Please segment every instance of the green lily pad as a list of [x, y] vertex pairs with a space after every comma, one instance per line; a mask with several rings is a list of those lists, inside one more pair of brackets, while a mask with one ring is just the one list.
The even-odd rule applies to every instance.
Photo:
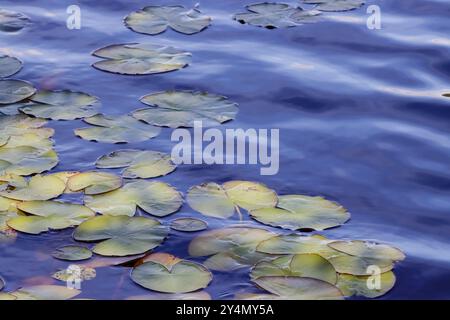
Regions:
[[9, 32], [15, 32], [20, 30], [26, 26], [28, 23], [29, 25], [30, 20], [27, 16], [21, 13], [3, 9], [0, 9], [0, 31]]
[[0, 296], [0, 300], [6, 299], [13, 300], [67, 300], [75, 297], [81, 293], [81, 291], [74, 289], [67, 288], [66, 286], [50, 285], [39, 285], [35, 286], [24, 287], [12, 292], [7, 293], [8, 296]]
[[57, 248], [52, 254], [53, 257], [60, 260], [75, 261], [86, 260], [91, 258], [92, 257], [92, 253], [88, 248], [80, 246], [72, 245], [67, 245], [69, 246], [65, 246]]
[[20, 107], [20, 111], [28, 115], [41, 118], [56, 120], [72, 120], [89, 117], [96, 115], [100, 106], [98, 98], [85, 93], [66, 90], [60, 91], [50, 91], [44, 90], [37, 93], [30, 98], [30, 100], [36, 103]]
[[299, 7], [295, 7], [282, 3], [269, 3], [259, 3], [246, 6], [248, 13], [240, 13], [235, 15], [233, 19], [243, 24], [248, 24], [260, 27], [264, 27], [270, 29], [297, 26], [306, 23], [316, 22], [320, 12], [313, 10], [304, 10]]
[[160, 245], [168, 235], [168, 230], [156, 220], [151, 218], [141, 217], [113, 216], [98, 216], [84, 222], [75, 230], [74, 235], [75, 240], [92, 242], [93, 241], [102, 241], [94, 246], [93, 251], [94, 253], [105, 256], [126, 256], [140, 254], [148, 251]]
[[276, 208], [272, 207], [259, 209], [250, 211], [250, 215], [259, 222], [273, 226], [279, 227], [292, 230], [304, 229], [323, 230], [341, 225], [348, 221], [350, 216], [346, 209], [335, 203], [327, 200], [321, 197], [313, 197], [298, 195], [286, 195], [284, 196], [279, 196], [279, 201]]
[[3, 55], [4, 56], [0, 56], [0, 78], [5, 78], [13, 75], [20, 71], [22, 67], [22, 62], [18, 59], [14, 57]]
[[93, 195], [100, 194], [115, 190], [122, 186], [122, 181], [121, 177], [111, 173], [91, 171], [87, 172], [79, 173], [69, 176], [67, 180], [67, 186], [70, 191], [74, 192], [78, 192], [83, 191], [87, 195]]
[[304, 277], [268, 276], [264, 276], [253, 280], [258, 286], [267, 291], [280, 297], [293, 298], [297, 300], [340, 300], [344, 298], [340, 290], [335, 286], [327, 282], [316, 279]]
[[66, 187], [64, 182], [60, 179], [54, 176], [48, 175], [45, 176], [41, 175], [36, 175], [27, 180], [22, 177], [14, 175], [8, 175], [6, 176], [0, 176], [0, 196], [2, 196], [11, 199], [24, 201], [43, 200], [48, 200], [57, 197], [63, 193]]
[[139, 142], [148, 140], [159, 135], [161, 129], [144, 123], [128, 115], [118, 116], [107, 116], [99, 114], [82, 120], [85, 122], [94, 126], [80, 129], [75, 129], [75, 134], [80, 137], [86, 140], [108, 143], [118, 143]]
[[121, 188], [107, 193], [85, 197], [84, 201], [86, 205], [93, 210], [104, 215], [109, 215], [116, 216], [121, 215], [132, 216], [135, 214], [137, 207], [150, 214], [160, 217], [166, 216], [179, 210], [183, 202], [182, 195], [175, 189], [166, 183], [155, 181], [145, 181], [141, 180], [128, 183]]
[[36, 89], [29, 83], [25, 81], [8, 79], [9, 80], [0, 80], [0, 104], [10, 104], [15, 103], [30, 97], [36, 92]]
[[175, 230], [179, 231], [188, 232], [192, 232], [201, 231], [207, 229], [208, 226], [206, 222], [202, 220], [193, 218], [179, 218], [172, 221], [170, 227]]
[[106, 59], [95, 63], [92, 66], [103, 71], [114, 73], [130, 75], [141, 75], [163, 73], [177, 70], [183, 68], [189, 64], [191, 60], [191, 54], [187, 52], [178, 50], [172, 47], [167, 46], [148, 44], [144, 45], [142, 44], [133, 43], [129, 44], [120, 44], [110, 45], [92, 52], [94, 56]]
[[[12, 141], [9, 140], [24, 140], [22, 136], [32, 134], [42, 139], [47, 139], [53, 136], [54, 132], [54, 129], [43, 127], [48, 122], [44, 119], [32, 118], [22, 114], [20, 115], [4, 116], [0, 116], [0, 146], [9, 146], [30, 145], [28, 144], [20, 144], [10, 145], [12, 144], [4, 145], [7, 143]], [[33, 145], [33, 147], [36, 141], [32, 141]], [[26, 139], [31, 139], [28, 135]]]
[[238, 111], [237, 104], [229, 100], [223, 96], [203, 92], [185, 91], [165, 91], [144, 96], [140, 101], [152, 107], [150, 108], [145, 108], [134, 111], [132, 116], [149, 124], [174, 128], [181, 127], [194, 127], [194, 121], [202, 121], [202, 126], [215, 126], [235, 118]]
[[196, 186], [190, 188], [187, 194], [187, 201], [191, 208], [207, 216], [226, 219], [233, 216], [238, 208], [240, 207], [246, 210], [254, 210], [260, 208], [275, 206], [278, 200], [276, 193], [262, 184], [248, 181], [230, 181], [221, 185], [212, 182]]
[[374, 266], [378, 267], [381, 273], [388, 272], [394, 268], [393, 261], [388, 259], [389, 258], [383, 259], [365, 258], [352, 256], [344, 254], [341, 254], [328, 258], [328, 261], [333, 265], [337, 272], [341, 273], [354, 275], [361, 276], [366, 276], [368, 273], [369, 267]]
[[[92, 268], [80, 265], [71, 265], [72, 268], [76, 267], [78, 269], [77, 272], [77, 278], [81, 281], [88, 281], [94, 279], [96, 276], [96, 270]], [[67, 269], [63, 269], [56, 272], [52, 275], [52, 279], [53, 278], [60, 281], [66, 282], [73, 278], [74, 276], [74, 271], [72, 271]], [[79, 273], [78, 275], [78, 271], [79, 269]]]
[[153, 261], [149, 261], [142, 264], [133, 269], [131, 273], [132, 280], [145, 288], [160, 292], [169, 293], [185, 293], [195, 291], [207, 287], [212, 279], [212, 274], [202, 265], [192, 261], [177, 259], [164, 260], [165, 263], [160, 263]]
[[400, 250], [394, 247], [384, 244], [370, 243], [372, 242], [357, 240], [351, 241], [334, 241], [328, 244], [328, 246], [336, 250], [350, 255], [364, 258], [383, 259], [389, 259], [395, 261], [400, 261], [405, 259], [404, 253]]
[[351, 10], [356, 9], [364, 5], [365, 1], [363, 0], [303, 0], [303, 3], [308, 4], [314, 4], [318, 5], [314, 8], [321, 11], [334, 12], [347, 11]]
[[368, 285], [368, 282], [371, 282], [371, 276], [358, 276], [346, 274], [340, 274], [337, 283], [337, 287], [342, 291], [345, 296], [349, 297], [354, 295], [359, 296], [370, 298], [376, 298], [381, 296], [385, 294], [391, 290], [395, 286], [396, 278], [393, 272], [390, 271], [380, 274], [380, 280], [378, 288], [373, 288]]
[[210, 17], [201, 15], [201, 12], [197, 9], [186, 9], [185, 7], [177, 5], [178, 6], [148, 6], [135, 12], [130, 13], [124, 20], [125, 25], [132, 30], [139, 33], [154, 35], [164, 32], [169, 27], [180, 33], [187, 34], [194, 34], [203, 30], [209, 26], [211, 21]]
[[8, 225], [12, 228], [18, 231], [31, 234], [37, 234], [51, 230], [59, 230], [79, 225], [81, 223], [85, 220], [96, 215], [93, 211], [86, 207], [81, 205], [66, 203], [55, 201], [26, 201], [18, 205], [18, 209], [32, 215], [30, 216], [20, 216], [13, 218], [8, 221]]
[[170, 155], [159, 152], [146, 150], [146, 151], [127, 149], [129, 150], [117, 150], [101, 157], [96, 162], [97, 168], [125, 168], [122, 173], [123, 178], [152, 178], [166, 175], [176, 169], [176, 165], [172, 161]]

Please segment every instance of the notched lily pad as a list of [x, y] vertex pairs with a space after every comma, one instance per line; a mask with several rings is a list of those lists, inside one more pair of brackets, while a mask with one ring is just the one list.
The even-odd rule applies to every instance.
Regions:
[[345, 253], [349, 255], [355, 256], [363, 258], [384, 259], [389, 259], [395, 261], [401, 261], [405, 259], [404, 253], [400, 250], [394, 247], [384, 244], [379, 244], [366, 241], [356, 240], [351, 241], [334, 241], [328, 244], [328, 246], [338, 251]]
[[315, 10], [304, 10], [299, 7], [295, 7], [282, 3], [268, 3], [267, 2], [245, 6], [249, 13], [240, 13], [235, 15], [233, 18], [242, 24], [248, 24], [260, 27], [264, 27], [270, 29], [297, 26], [306, 23], [316, 22], [320, 12]]
[[363, 0], [303, 0], [303, 3], [308, 4], [316, 4], [316, 9], [321, 11], [336, 12], [353, 10], [358, 8], [362, 6], [366, 2]]
[[97, 168], [125, 168], [122, 173], [123, 178], [152, 178], [166, 175], [175, 170], [176, 166], [172, 161], [170, 155], [163, 153], [154, 151], [146, 150], [145, 151], [128, 149], [129, 150], [117, 150], [101, 157], [96, 162]]
[[194, 34], [203, 30], [209, 26], [211, 21], [210, 17], [202, 15], [198, 9], [187, 9], [182, 6], [177, 5], [175, 6], [148, 6], [135, 12], [130, 13], [124, 20], [125, 25], [132, 30], [139, 33], [154, 35], [164, 32], [169, 27], [180, 33], [187, 34]]
[[102, 241], [95, 245], [93, 249], [94, 253], [105, 256], [126, 256], [140, 254], [148, 251], [160, 245], [168, 235], [168, 229], [162, 225], [155, 219], [142, 217], [112, 216], [98, 216], [84, 222], [75, 230], [74, 235], [75, 240], [91, 242], [96, 241]]
[[28, 180], [20, 176], [10, 174], [8, 175], [0, 176], [0, 196], [2, 196], [11, 199], [24, 201], [43, 200], [48, 200], [57, 197], [63, 193], [66, 187], [64, 181], [55, 176], [49, 175], [35, 175]]
[[30, 19], [25, 15], [21, 13], [3, 9], [0, 9], [0, 31], [9, 32], [15, 32], [20, 30], [30, 23]]
[[44, 150], [29, 146], [5, 147], [0, 148], [0, 174], [4, 174], [29, 175], [50, 170], [58, 164], [59, 159], [55, 151], [51, 150]]
[[206, 222], [202, 220], [193, 218], [179, 218], [174, 220], [173, 220], [170, 225], [171, 228], [178, 231], [187, 232], [194, 232], [201, 231], [207, 229], [208, 226]]
[[116, 116], [107, 116], [99, 114], [82, 120], [85, 122], [93, 126], [74, 130], [76, 135], [86, 140], [108, 143], [121, 143], [142, 142], [157, 136], [160, 134], [161, 129], [157, 127], [146, 124], [128, 115]]
[[15, 74], [21, 70], [23, 64], [22, 63], [18, 58], [5, 55], [0, 55], [0, 78], [5, 78], [11, 76]]
[[74, 192], [78, 192], [83, 191], [87, 195], [93, 195], [100, 194], [112, 191], [117, 189], [122, 186], [122, 181], [121, 177], [111, 173], [91, 171], [87, 172], [79, 173], [69, 176], [67, 180], [67, 186], [70, 191]]
[[381, 296], [385, 294], [391, 290], [395, 286], [396, 278], [393, 272], [389, 271], [379, 275], [379, 281], [376, 276], [358, 276], [346, 274], [340, 274], [338, 278], [337, 287], [342, 291], [345, 296], [350, 297], [354, 295], [369, 298], [376, 298]]
[[32, 84], [22, 80], [17, 80], [9, 79], [7, 80], [0, 80], [0, 104], [11, 104], [16, 103], [29, 97], [33, 95], [36, 91]]
[[205, 215], [223, 219], [228, 218], [234, 215], [236, 211], [242, 208], [248, 211], [266, 207], [273, 207], [277, 204], [278, 198], [275, 192], [264, 185], [259, 183], [246, 181], [230, 181], [221, 185], [211, 182], [196, 186], [190, 188], [187, 194], [187, 201], [191, 208]]
[[152, 107], [133, 111], [132, 116], [147, 123], [154, 125], [174, 128], [181, 127], [194, 127], [194, 121], [201, 121], [203, 126], [215, 126], [234, 119], [238, 111], [237, 104], [222, 96], [204, 92], [184, 91], [167, 91], [147, 95], [141, 98], [141, 102]]
[[146, 44], [131, 43], [129, 44], [120, 44], [110, 45], [92, 52], [94, 56], [106, 59], [95, 63], [92, 66], [103, 71], [114, 73], [129, 75], [143, 75], [170, 72], [186, 67], [191, 62], [191, 54], [187, 52], [179, 50], [169, 46]]
[[74, 261], [86, 260], [91, 258], [92, 257], [92, 253], [88, 248], [80, 246], [72, 245], [67, 245], [69, 246], [65, 246], [57, 248], [56, 250], [52, 252], [52, 256], [57, 259], [61, 260]]
[[279, 227], [292, 230], [304, 229], [323, 230], [341, 225], [348, 221], [350, 216], [346, 209], [335, 203], [327, 200], [321, 197], [314, 197], [298, 195], [286, 195], [284, 196], [279, 196], [279, 201], [276, 208], [272, 207], [259, 209], [250, 211], [250, 215], [259, 222], [273, 226]]
[[109, 215], [116, 216], [120, 215], [131, 216], [135, 214], [137, 207], [150, 214], [160, 217], [166, 216], [179, 210], [183, 202], [182, 195], [175, 189], [166, 183], [155, 181], [146, 181], [142, 180], [128, 183], [121, 188], [107, 193], [85, 197], [84, 201], [86, 205], [93, 210], [104, 215]]

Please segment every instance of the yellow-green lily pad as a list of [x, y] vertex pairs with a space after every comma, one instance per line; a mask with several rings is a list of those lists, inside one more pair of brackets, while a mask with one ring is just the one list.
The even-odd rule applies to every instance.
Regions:
[[60, 281], [66, 282], [73, 278], [74, 276], [74, 270], [77, 270], [77, 280], [84, 281], [88, 281], [94, 279], [96, 276], [96, 270], [92, 268], [81, 265], [71, 265], [71, 270], [65, 269], [60, 270], [52, 274], [52, 279], [53, 278]]
[[22, 67], [22, 63], [18, 58], [5, 55], [1, 55], [3, 56], [0, 56], [0, 78], [3, 78], [11, 76], [19, 72]]
[[92, 256], [92, 252], [87, 248], [82, 246], [72, 245], [67, 245], [69, 246], [64, 246], [58, 248], [52, 252], [52, 256], [57, 259], [61, 260], [74, 261], [78, 261], [90, 259]]
[[388, 272], [394, 268], [393, 261], [388, 258], [382, 259], [366, 258], [353, 256], [342, 253], [343, 254], [333, 256], [327, 259], [333, 265], [337, 272], [342, 273], [354, 275], [364, 276], [368, 274], [368, 271], [371, 266], [375, 266], [378, 267], [381, 273]]
[[170, 225], [171, 228], [178, 231], [189, 232], [194, 232], [201, 231], [207, 229], [208, 226], [206, 222], [202, 220], [193, 218], [179, 218], [174, 220], [173, 220]]
[[0, 147], [0, 174], [11, 174], [22, 175], [24, 176], [39, 173], [50, 170], [57, 165], [59, 161], [57, 153], [52, 150], [36, 148], [31, 146], [19, 146], [15, 147]]
[[366, 241], [356, 240], [351, 241], [334, 241], [329, 243], [328, 246], [336, 250], [350, 255], [364, 258], [383, 259], [389, 259], [395, 261], [400, 261], [405, 259], [404, 253], [400, 250], [394, 247], [384, 244], [379, 244]]
[[33, 95], [37, 90], [28, 82], [21, 80], [17, 80], [9, 79], [7, 80], [0, 80], [0, 104], [10, 104], [18, 102], [27, 98]]
[[38, 285], [36, 286], [32, 286], [24, 287], [12, 292], [7, 293], [11, 297], [0, 297], [0, 301], [4, 298], [12, 300], [67, 300], [75, 297], [82, 292], [79, 290], [67, 288], [66, 286], [50, 285]]
[[368, 298], [376, 298], [382, 296], [388, 292], [394, 287], [396, 280], [394, 273], [389, 271], [379, 275], [379, 282], [377, 285], [375, 278], [377, 276], [358, 276], [346, 274], [340, 274], [337, 283], [337, 287], [342, 291], [344, 295], [348, 297], [353, 296], [360, 296]]
[[67, 186], [70, 191], [74, 192], [78, 192], [83, 191], [87, 195], [93, 195], [100, 194], [115, 190], [122, 186], [122, 181], [121, 177], [111, 173], [91, 171], [87, 172], [84, 172], [72, 175], [67, 179]]
[[321, 11], [334, 12], [347, 11], [356, 9], [364, 5], [365, 1], [366, 0], [303, 0], [303, 3], [308, 4], [314, 4], [318, 5], [314, 8]]
[[55, 176], [49, 175], [36, 175], [27, 180], [22, 177], [15, 175], [9, 175], [5, 176], [0, 176], [0, 196], [2, 196], [11, 199], [24, 201], [41, 200], [48, 200], [57, 197], [63, 193], [66, 187], [65, 182]]

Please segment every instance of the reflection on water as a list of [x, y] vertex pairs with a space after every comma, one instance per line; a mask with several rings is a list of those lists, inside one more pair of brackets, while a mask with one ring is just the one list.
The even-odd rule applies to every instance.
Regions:
[[[258, 166], [220, 166], [188, 165], [178, 168], [176, 173], [160, 179], [185, 192], [189, 186], [208, 181], [222, 182], [233, 179], [262, 181], [281, 194], [300, 193], [325, 196], [342, 204], [352, 213], [352, 220], [343, 227], [327, 231], [327, 237], [372, 239], [392, 244], [404, 250], [408, 258], [396, 267], [397, 285], [385, 298], [449, 298], [448, 289], [450, 285], [448, 232], [450, 223], [450, 140], [449, 135], [450, 99], [441, 95], [450, 91], [449, 34], [449, 2], [436, 0], [366, 1], [380, 6], [382, 11], [382, 30], [367, 30], [365, 7], [353, 12], [324, 14], [321, 22], [288, 29], [267, 30], [237, 23], [231, 19], [233, 13], [242, 12], [243, 6], [252, 2], [243, 0], [223, 1], [203, 0], [201, 10], [214, 18], [212, 26], [200, 34], [188, 36], [169, 31], [154, 37], [130, 32], [120, 21], [128, 13], [143, 6], [142, 1], [79, 1], [82, 12], [82, 29], [69, 31], [65, 26], [66, 8], [72, 1], [4, 0], [1, 7], [26, 13], [35, 23], [18, 33], [0, 33], [0, 52], [17, 56], [25, 62], [24, 68], [15, 78], [30, 80], [40, 89], [69, 89], [83, 91], [100, 97], [106, 114], [124, 114], [143, 106], [137, 99], [148, 93], [170, 89], [206, 90], [225, 95], [241, 105], [237, 119], [221, 128], [280, 128], [280, 173], [275, 176], [260, 177]], [[98, 59], [89, 55], [93, 50], [109, 44], [131, 42], [168, 44], [193, 53], [193, 63], [183, 70], [172, 73], [139, 77], [122, 76], [100, 72], [89, 65]], [[7, 281], [7, 289], [12, 290], [66, 266], [64, 262], [49, 258], [48, 254], [57, 247], [71, 242], [71, 230], [36, 236], [20, 235], [15, 245], [1, 247], [0, 273]], [[61, 161], [56, 170], [89, 170], [99, 156], [118, 149], [115, 145], [91, 143], [74, 137], [72, 130], [83, 125], [80, 121], [49, 123], [56, 131], [55, 142]], [[82, 298], [121, 298], [147, 293], [129, 281], [110, 281], [129, 276], [127, 268], [102, 268], [97, 271], [97, 279], [84, 283]], [[207, 291], [215, 298], [231, 298], [233, 293], [250, 289], [247, 269], [234, 273], [218, 273]], [[187, 246], [192, 235], [175, 231], [160, 249], [188, 259]], [[170, 129], [164, 129], [159, 137], [146, 142], [129, 144], [129, 148], [143, 148], [171, 152]], [[210, 218], [208, 222], [211, 228], [234, 224], [236, 220], [224, 221]], [[175, 216], [199, 216], [186, 205]], [[179, 1], [161, 1], [151, 4], [175, 4]], [[192, 6], [198, 1], [184, 1], [185, 6]], [[168, 224], [173, 217], [161, 219]]]

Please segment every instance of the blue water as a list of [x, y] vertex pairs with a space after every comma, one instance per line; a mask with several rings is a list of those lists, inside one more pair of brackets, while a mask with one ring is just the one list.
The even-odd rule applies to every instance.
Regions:
[[[322, 233], [331, 238], [371, 239], [395, 245], [405, 251], [407, 259], [396, 266], [397, 285], [381, 299], [450, 298], [450, 99], [441, 96], [450, 90], [450, 3], [446, 0], [372, 0], [361, 9], [349, 12], [324, 14], [321, 22], [288, 29], [269, 30], [237, 23], [231, 17], [253, 1], [235, 0], [202, 0], [200, 10], [214, 18], [212, 26], [199, 34], [188, 36], [171, 31], [155, 36], [137, 34], [124, 27], [121, 21], [129, 12], [149, 4], [183, 4], [191, 7], [198, 1], [68, 1], [3, 0], [0, 7], [26, 13], [34, 23], [15, 34], [0, 33], [0, 52], [18, 56], [26, 65], [14, 78], [29, 80], [40, 89], [69, 89], [83, 91], [98, 96], [102, 101], [104, 114], [124, 114], [143, 106], [137, 99], [148, 93], [170, 89], [203, 90], [225, 95], [240, 105], [238, 117], [220, 128], [280, 128], [280, 173], [273, 176], [259, 176], [259, 166], [184, 165], [162, 179], [184, 192], [191, 186], [207, 181], [223, 182], [234, 179], [262, 181], [280, 194], [295, 193], [324, 196], [345, 206], [353, 215], [346, 225]], [[96, 70], [89, 65], [98, 60], [89, 53], [105, 45], [131, 42], [168, 44], [193, 53], [193, 63], [183, 70], [165, 74], [134, 77], [111, 74]], [[0, 273], [7, 281], [6, 290], [15, 290], [18, 286], [47, 282], [50, 274], [68, 264], [49, 258], [49, 253], [57, 247], [71, 242], [71, 230], [36, 236], [20, 235], [15, 244], [1, 248]], [[53, 171], [94, 169], [93, 163], [99, 156], [125, 146], [94, 143], [75, 138], [72, 129], [83, 126], [81, 121], [49, 123], [56, 131], [55, 140], [61, 163]], [[96, 279], [84, 283], [81, 297], [103, 299], [124, 298], [149, 292], [134, 284], [128, 277], [129, 268], [98, 268]], [[254, 288], [248, 280], [248, 269], [230, 274], [216, 272], [213, 282], [206, 290], [215, 299], [230, 299], [235, 292], [248, 291]], [[187, 245], [193, 235], [175, 231], [159, 250], [188, 258]], [[160, 136], [145, 142], [126, 146], [171, 152], [170, 129], [164, 129]], [[82, 9], [82, 27], [79, 31], [66, 29], [66, 6], [77, 3]], [[371, 3], [381, 6], [382, 30], [368, 30], [366, 9]], [[202, 217], [185, 205], [179, 213], [162, 219], [166, 224], [175, 217], [186, 216]], [[237, 222], [207, 219], [211, 227], [230, 225]]]

